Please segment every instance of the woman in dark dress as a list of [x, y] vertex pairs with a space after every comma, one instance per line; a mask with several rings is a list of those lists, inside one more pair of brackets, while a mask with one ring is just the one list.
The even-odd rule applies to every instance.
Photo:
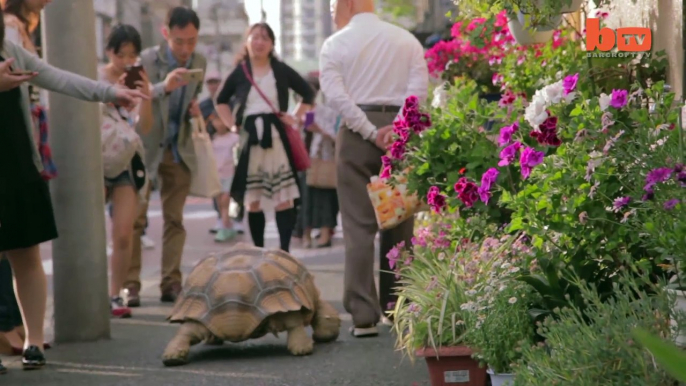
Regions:
[[[115, 102], [128, 106], [138, 98], [149, 99], [138, 91], [107, 85], [51, 67], [20, 47], [4, 39], [4, 23], [0, 22], [0, 107], [0, 121], [2, 125], [0, 132], [0, 253], [5, 253], [12, 267], [17, 297], [26, 331], [22, 362], [25, 369], [40, 369], [45, 363], [42, 347], [44, 340], [43, 328], [47, 296], [46, 279], [41, 260], [39, 244], [57, 238], [57, 231], [47, 182], [41, 176], [41, 164], [36, 145], [33, 141], [28, 96], [28, 87], [23, 83], [30, 81], [45, 89], [63, 93], [85, 100]], [[18, 76], [11, 73], [24, 70], [30, 71], [31, 75]]]
[[[238, 62], [236, 68], [228, 77], [217, 97], [216, 111], [227, 127], [240, 126], [243, 131], [244, 142], [231, 189], [231, 197], [245, 205], [248, 210], [248, 222], [254, 245], [264, 248], [264, 236], [266, 221], [265, 212], [271, 216], [274, 212], [282, 250], [288, 251], [296, 220], [295, 206], [299, 203], [301, 196], [293, 155], [286, 130], [302, 126], [301, 119], [314, 101], [314, 92], [307, 82], [297, 72], [274, 56], [275, 35], [267, 23], [257, 23], [249, 28], [244, 57]], [[294, 116], [288, 115], [289, 89], [298, 93], [303, 99]], [[235, 121], [231, 108], [237, 109]], [[252, 85], [250, 77], [262, 92]]]

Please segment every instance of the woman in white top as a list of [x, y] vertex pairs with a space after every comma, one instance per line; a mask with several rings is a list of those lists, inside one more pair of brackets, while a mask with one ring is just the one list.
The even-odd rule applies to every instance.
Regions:
[[[216, 112], [228, 127], [240, 126], [242, 137], [242, 149], [232, 185], [231, 196], [237, 201], [242, 201], [248, 209], [248, 221], [254, 245], [264, 248], [265, 212], [276, 212], [276, 221], [282, 250], [288, 252], [296, 218], [294, 206], [298, 205], [301, 195], [294, 160], [286, 130], [301, 126], [300, 119], [310, 107], [314, 100], [314, 92], [307, 82], [292, 68], [274, 57], [275, 35], [267, 23], [258, 23], [249, 28], [245, 54], [238, 62], [236, 68], [228, 77], [217, 97]], [[289, 98], [289, 90], [293, 90], [304, 99], [294, 116], [286, 114]], [[261, 93], [253, 85], [250, 78], [255, 82]], [[235, 119], [232, 110], [236, 113]]]
[[[140, 192], [147, 179], [142, 159], [143, 145], [139, 142], [138, 151], [130, 162], [130, 166], [115, 178], [105, 178], [105, 193], [112, 205], [112, 230], [111, 279], [110, 284], [111, 312], [113, 317], [124, 318], [131, 316], [131, 310], [125, 306], [120, 294], [125, 280], [132, 253], [134, 228], [134, 222], [139, 212]], [[125, 84], [127, 68], [136, 64], [142, 49], [141, 37], [137, 30], [129, 25], [118, 25], [113, 28], [108, 38], [106, 49], [109, 63], [99, 71], [99, 80], [113, 84]], [[137, 124], [142, 134], [149, 132], [153, 121], [151, 99], [141, 102], [132, 109], [125, 109], [111, 103], [102, 105], [103, 114], [117, 121], [125, 121], [134, 132]], [[136, 88], [146, 95], [150, 95], [150, 83], [145, 71], [141, 69], [141, 79], [135, 82]]]

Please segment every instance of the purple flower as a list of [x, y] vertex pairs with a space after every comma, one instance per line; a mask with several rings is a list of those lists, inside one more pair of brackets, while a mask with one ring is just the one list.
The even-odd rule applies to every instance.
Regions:
[[446, 197], [440, 193], [440, 189], [436, 186], [432, 186], [429, 190], [427, 194], [427, 204], [431, 207], [434, 212], [439, 213], [445, 208], [446, 204]]
[[575, 91], [579, 77], [579, 73], [576, 73], [576, 74], [568, 76], [563, 80], [564, 94], [565, 95], [567, 95], [572, 92]]
[[680, 203], [680, 200], [678, 199], [671, 199], [667, 201], [666, 201], [663, 206], [665, 210], [671, 210], [676, 207], [676, 205]]
[[616, 210], [617, 210], [627, 205], [631, 200], [631, 198], [627, 196], [625, 197], [621, 197], [614, 200], [613, 204], [613, 208]]
[[529, 178], [532, 168], [542, 163], [543, 162], [544, 154], [543, 152], [537, 151], [529, 147], [527, 147], [522, 150], [520, 157], [521, 174], [524, 179]]
[[401, 249], [403, 249], [405, 245], [404, 241], [402, 242], [401, 242], [395, 246], [387, 253], [386, 257], [389, 261], [389, 268], [394, 269], [397, 263], [401, 256]]
[[611, 96], [611, 98], [610, 105], [616, 109], [620, 109], [626, 105], [628, 101], [628, 91], [626, 90], [613, 89]]
[[410, 96], [406, 98], [404, 106], [405, 110], [414, 110], [418, 109], [419, 105], [419, 100], [417, 96], [413, 95]]
[[652, 189], [648, 189], [646, 195], [645, 193], [642, 197], [642, 201], [649, 201], [653, 199], [654, 197], [654, 192]]
[[518, 141], [506, 147], [500, 152], [500, 156], [501, 160], [498, 164], [498, 166], [504, 166], [508, 165], [514, 161], [518, 152], [522, 145], [521, 142]]
[[516, 122], [512, 124], [513, 125], [503, 127], [500, 132], [500, 134], [498, 142], [499, 146], [504, 146], [510, 143], [512, 139], [512, 135], [517, 131], [519, 127], [518, 122]]
[[388, 180], [391, 176], [392, 170], [391, 166], [384, 166], [381, 173], [380, 172], [379, 178], [383, 180]]
[[651, 191], [653, 186], [658, 183], [663, 182], [670, 178], [670, 177], [673, 172], [673, 168], [662, 167], [664, 168], [658, 168], [653, 170], [649, 172], [646, 178], [646, 185], [644, 186], [644, 190]]
[[497, 178], [498, 178], [499, 172], [496, 168], [490, 168], [482, 175], [481, 186], [488, 192], [491, 188], [492, 184], [496, 182]]

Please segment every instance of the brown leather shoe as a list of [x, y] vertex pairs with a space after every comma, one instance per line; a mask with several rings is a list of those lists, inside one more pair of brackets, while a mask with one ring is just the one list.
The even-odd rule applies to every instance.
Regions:
[[130, 287], [125, 289], [125, 301], [126, 306], [130, 308], [135, 307], [140, 307], [140, 300], [139, 289], [135, 287]]
[[178, 297], [182, 289], [181, 285], [178, 283], [174, 283], [162, 291], [161, 299], [161, 303], [162, 302], [174, 303]]

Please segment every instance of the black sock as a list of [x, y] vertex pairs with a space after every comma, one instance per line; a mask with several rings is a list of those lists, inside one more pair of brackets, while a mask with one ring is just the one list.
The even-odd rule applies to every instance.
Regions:
[[281, 249], [287, 252], [289, 252], [290, 243], [295, 225], [295, 209], [293, 208], [288, 209], [276, 212], [276, 221], [279, 234], [280, 238]]
[[252, 238], [255, 246], [260, 247], [264, 247], [264, 237], [266, 222], [264, 212], [248, 212], [248, 222]]

